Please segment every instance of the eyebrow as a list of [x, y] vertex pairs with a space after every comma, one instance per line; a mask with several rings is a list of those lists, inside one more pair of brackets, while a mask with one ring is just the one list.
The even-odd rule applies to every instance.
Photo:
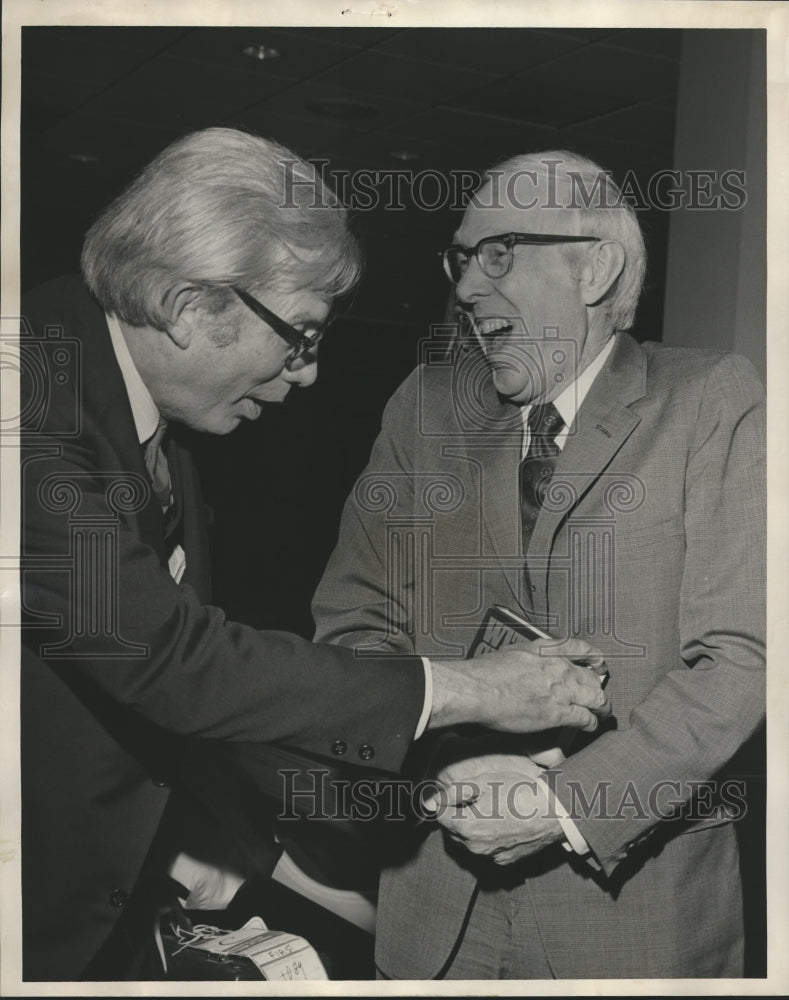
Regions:
[[316, 322], [314, 313], [309, 310], [305, 311], [299, 311], [288, 321], [292, 324], [303, 322]]
[[306, 326], [311, 326], [320, 329], [326, 325], [331, 316], [331, 309], [323, 319], [317, 319], [314, 314], [309, 313], [300, 313], [288, 322], [294, 327], [300, 324]]

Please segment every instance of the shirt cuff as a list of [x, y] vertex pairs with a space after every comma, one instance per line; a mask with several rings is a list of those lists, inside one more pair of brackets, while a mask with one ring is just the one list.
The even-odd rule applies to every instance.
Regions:
[[583, 856], [591, 854], [589, 846], [568, 813], [551, 788], [549, 782], [542, 777], [537, 778], [545, 786], [546, 792], [551, 808], [559, 823], [565, 836], [564, 849]]
[[416, 729], [414, 736], [414, 740], [419, 739], [423, 734], [427, 727], [432, 710], [433, 698], [433, 684], [432, 665], [428, 658], [423, 656], [421, 659], [423, 664], [425, 677], [425, 695], [423, 708]]
[[168, 875], [189, 891], [187, 898], [180, 900], [186, 909], [222, 910], [227, 908], [241, 886], [247, 880], [237, 872], [199, 860], [181, 851], [173, 861], [168, 870]]

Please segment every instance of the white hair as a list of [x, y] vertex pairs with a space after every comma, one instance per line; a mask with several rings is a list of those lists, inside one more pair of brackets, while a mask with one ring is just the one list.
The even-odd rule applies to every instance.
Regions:
[[277, 143], [239, 130], [212, 128], [188, 134], [163, 150], [107, 208], [88, 231], [80, 260], [85, 281], [104, 308], [131, 325], [166, 329], [170, 318], [168, 304], [175, 284], [186, 280], [213, 292], [214, 305], [231, 300], [230, 286], [237, 285], [249, 290], [273, 287], [290, 290], [306, 286], [333, 297], [349, 291], [359, 279], [362, 263], [361, 249], [349, 226], [346, 210], [322, 181], [316, 168]]
[[[549, 196], [545, 207], [565, 208], [568, 214], [569, 234], [594, 236], [618, 241], [625, 250], [625, 264], [622, 272], [608, 291], [603, 301], [614, 330], [626, 330], [632, 327], [646, 271], [646, 251], [642, 232], [633, 208], [624, 201], [620, 190], [607, 171], [591, 160], [568, 151], [558, 150], [516, 156], [488, 169], [483, 176], [482, 186], [499, 183], [503, 178], [529, 177], [543, 181], [542, 197]], [[567, 247], [568, 259], [577, 259], [577, 247]]]

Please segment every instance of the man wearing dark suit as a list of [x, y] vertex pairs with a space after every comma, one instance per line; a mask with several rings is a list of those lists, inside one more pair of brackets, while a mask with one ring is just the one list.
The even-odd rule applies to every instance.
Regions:
[[[409, 745], [425, 728], [472, 720], [506, 729], [538, 729], [561, 722], [591, 729], [607, 705], [596, 681], [566, 658], [556, 657], [547, 679], [536, 656], [507, 654], [497, 661], [498, 690], [490, 689], [472, 668], [461, 674], [410, 656], [360, 660], [350, 652], [228, 622], [210, 603], [201, 505], [193, 466], [179, 439], [179, 425], [222, 435], [260, 414], [262, 401], [281, 401], [292, 386], [307, 386], [315, 379], [317, 344], [334, 298], [355, 284], [361, 259], [343, 210], [310, 167], [274, 143], [230, 129], [212, 129], [184, 137], [159, 155], [93, 225], [82, 252], [83, 279], [56, 280], [32, 293], [23, 304], [22, 598], [24, 611], [22, 709], [24, 969], [27, 979], [124, 978], [151, 974], [135, 964], [140, 936], [152, 930], [151, 885], [168, 869], [182, 882], [177, 848], [201, 838], [182, 812], [168, 808], [171, 782], [184, 804], [218, 830], [231, 808], [234, 843], [255, 871], [271, 871], [279, 852], [272, 836], [260, 840], [259, 815], [242, 816], [250, 788], [276, 793], [277, 767], [289, 762], [287, 746], [310, 756], [396, 772]], [[224, 757], [249, 752], [252, 785], [225, 766]], [[212, 861], [210, 836], [201, 859]]]
[[390, 402], [370, 462], [346, 505], [338, 544], [315, 598], [316, 638], [361, 648], [457, 657], [468, 651], [486, 607], [503, 604], [548, 632], [554, 641], [533, 644], [552, 654], [579, 637], [600, 648], [611, 670], [612, 719], [594, 737], [569, 740], [559, 732], [543, 743], [460, 734], [436, 765], [447, 798], [432, 797], [437, 820], [383, 872], [380, 890], [375, 961], [388, 978], [553, 978], [742, 976], [743, 935], [740, 877], [733, 819], [743, 814], [743, 789], [721, 771], [764, 716], [764, 393], [748, 361], [716, 352], [637, 344], [629, 335], [644, 273], [645, 253], [638, 221], [609, 177], [596, 164], [570, 153], [554, 152], [515, 158], [488, 172], [444, 258], [467, 332], [453, 362], [442, 356], [412, 373]]

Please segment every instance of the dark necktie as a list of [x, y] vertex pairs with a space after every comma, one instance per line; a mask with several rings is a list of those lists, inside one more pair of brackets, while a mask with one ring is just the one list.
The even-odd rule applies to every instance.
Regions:
[[154, 434], [144, 445], [144, 456], [145, 464], [151, 480], [154, 493], [163, 511], [167, 512], [170, 506], [172, 498], [172, 487], [168, 464], [163, 445], [163, 440], [167, 430], [167, 423], [162, 417]]
[[526, 553], [560, 450], [555, 440], [564, 426], [564, 422], [552, 402], [532, 409], [527, 420], [531, 433], [529, 447], [520, 467], [520, 488], [522, 531], [522, 551]]

